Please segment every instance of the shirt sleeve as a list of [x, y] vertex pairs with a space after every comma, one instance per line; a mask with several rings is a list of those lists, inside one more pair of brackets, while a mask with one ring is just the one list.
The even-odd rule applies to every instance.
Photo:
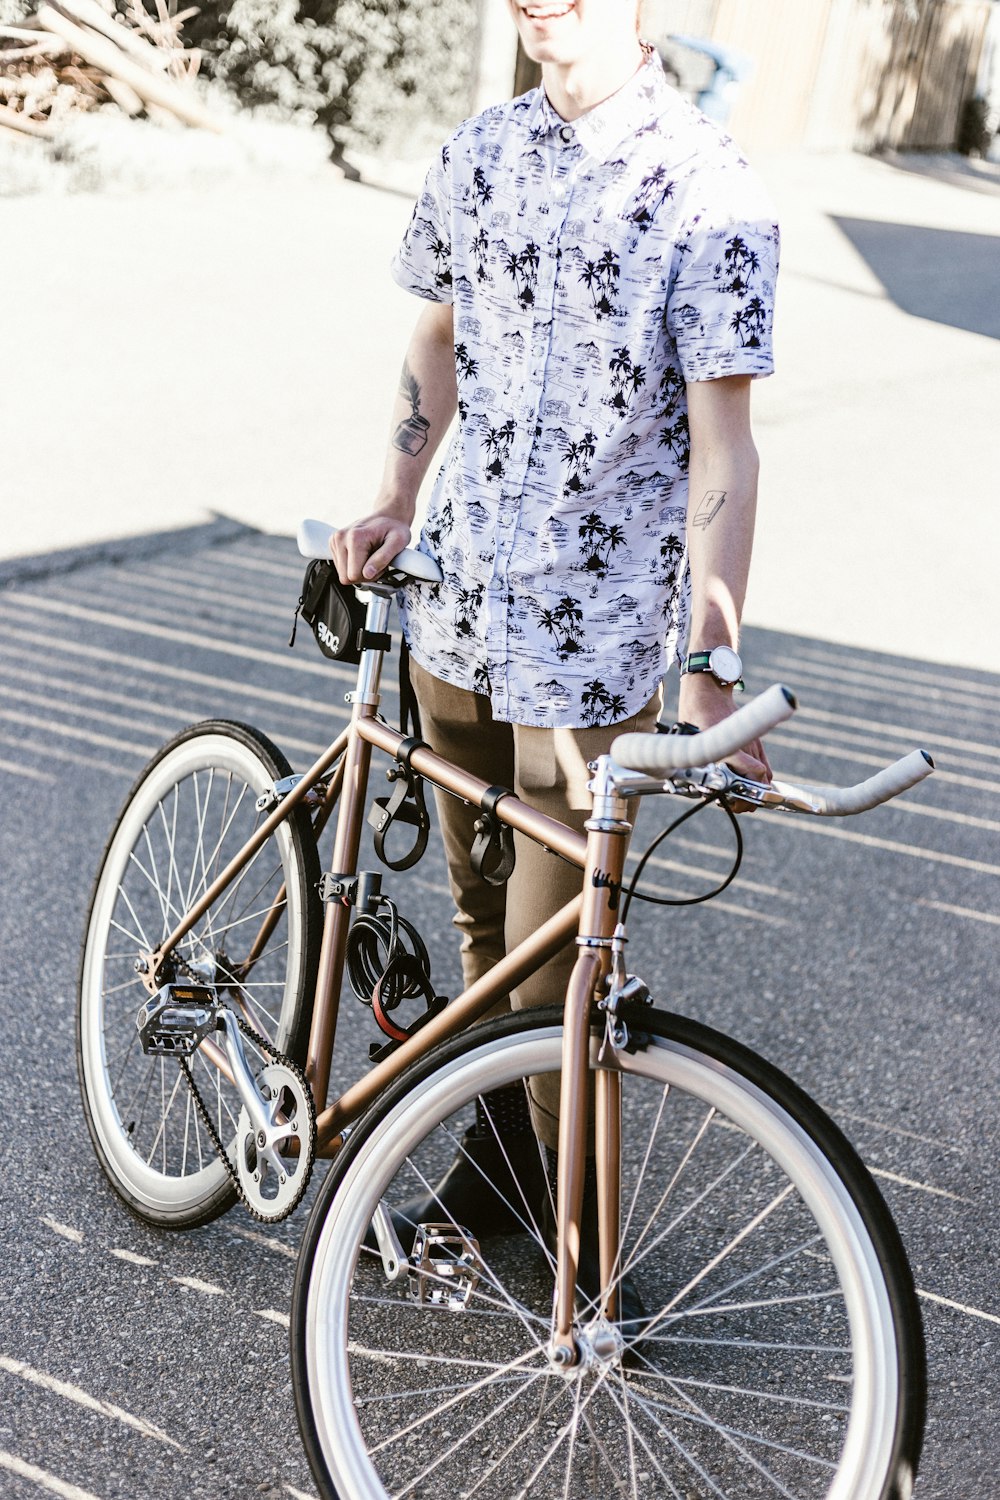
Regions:
[[779, 253], [779, 232], [772, 206], [746, 167], [740, 168], [740, 178], [721, 185], [718, 201], [725, 207], [701, 206], [687, 218], [676, 244], [676, 274], [667, 305], [667, 330], [675, 342], [685, 382], [694, 382], [734, 375], [764, 376], [773, 372], [772, 328]]
[[429, 171], [406, 232], [391, 265], [392, 278], [404, 289], [432, 301], [446, 303], [453, 302], [451, 207], [451, 143], [444, 146]]

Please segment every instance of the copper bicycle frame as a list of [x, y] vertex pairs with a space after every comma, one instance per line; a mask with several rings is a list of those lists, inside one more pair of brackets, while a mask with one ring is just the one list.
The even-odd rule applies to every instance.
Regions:
[[[597, 798], [586, 837], [527, 805], [512, 794], [498, 801], [495, 812], [501, 821], [584, 870], [583, 891], [383, 1061], [328, 1105], [327, 1096], [351, 910], [347, 902], [326, 902], [319, 969], [315, 988], [306, 1069], [317, 1109], [317, 1151], [320, 1156], [335, 1156], [345, 1131], [408, 1066], [471, 1025], [575, 937], [580, 947], [565, 1000], [561, 1087], [557, 1207], [558, 1247], [555, 1344], [570, 1362], [576, 1358], [572, 1328], [585, 1168], [591, 1009], [610, 969], [610, 951], [631, 824], [625, 818], [626, 801], [614, 795]], [[362, 652], [350, 724], [287, 793], [154, 953], [142, 954], [144, 986], [154, 992], [169, 955], [278, 826], [340, 760], [322, 798], [314, 826], [318, 838], [340, 793], [331, 869], [340, 877], [356, 875], [372, 746], [395, 758], [405, 736], [377, 717], [383, 649]], [[595, 1124], [600, 1260], [606, 1317], [614, 1317], [620, 1192], [620, 1074], [602, 1067], [595, 1079]], [[414, 771], [433, 785], [477, 807], [490, 785], [421, 745], [409, 759]], [[373, 586], [365, 629], [373, 633], [385, 632], [393, 588]], [[247, 974], [277, 921], [269, 912], [240, 971]], [[223, 1050], [207, 1038], [200, 1046], [205, 1058], [231, 1076]]]

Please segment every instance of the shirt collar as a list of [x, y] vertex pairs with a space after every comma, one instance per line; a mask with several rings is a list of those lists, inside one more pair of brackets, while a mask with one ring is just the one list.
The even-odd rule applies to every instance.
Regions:
[[542, 84], [536, 89], [526, 124], [530, 145], [537, 145], [567, 126], [591, 157], [603, 164], [622, 143], [653, 122], [663, 111], [671, 96], [658, 53], [652, 49], [638, 70], [618, 91], [572, 122], [564, 121], [548, 100]]

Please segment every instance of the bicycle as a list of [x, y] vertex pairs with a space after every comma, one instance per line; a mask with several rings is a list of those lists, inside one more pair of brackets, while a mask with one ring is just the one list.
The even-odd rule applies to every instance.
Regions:
[[[241, 1201], [260, 1220], [277, 1221], [300, 1203], [315, 1156], [334, 1158], [305, 1228], [292, 1300], [292, 1371], [300, 1428], [321, 1495], [402, 1497], [427, 1484], [463, 1495], [810, 1496], [888, 1500], [909, 1495], [920, 1451], [926, 1386], [920, 1314], [903, 1246], [871, 1177], [838, 1128], [785, 1075], [738, 1043], [693, 1021], [659, 1011], [625, 963], [626, 919], [646, 857], [626, 879], [630, 805], [643, 794], [685, 798], [685, 818], [716, 802], [813, 816], [858, 813], [929, 775], [933, 762], [919, 750], [852, 789], [750, 783], [724, 765], [725, 757], [793, 712], [792, 693], [774, 686], [715, 728], [693, 735], [621, 735], [594, 767], [593, 812], [584, 837], [449, 763], [377, 715], [390, 605], [397, 587], [433, 581], [436, 564], [408, 548], [369, 590], [350, 724], [300, 777], [259, 731], [218, 720], [190, 727], [163, 748], [139, 778], [110, 837], [91, 901], [81, 963], [77, 1050], [85, 1115], [101, 1167], [128, 1208], [159, 1227], [195, 1227]], [[434, 996], [422, 941], [381, 890], [381, 874], [357, 870], [372, 748], [389, 755], [393, 792], [372, 807], [378, 849], [391, 868], [408, 868], [427, 839], [424, 781], [479, 808], [477, 858], [489, 877], [504, 878], [514, 829], [583, 868], [583, 893], [451, 1003]], [[436, 1183], [464, 1142], [478, 1103], [498, 1166], [482, 1189], [521, 1233], [481, 1236], [456, 1220]], [[557, 1154], [530, 1136], [528, 1173], [483, 1101], [561, 1073]], [[366, 1076], [326, 1102], [344, 967], [385, 1034]], [[579, 951], [564, 1006], [473, 1023], [574, 937]], [[329, 528], [304, 522], [298, 543], [305, 556], [326, 558]], [[391, 860], [383, 841], [394, 824], [416, 831], [413, 851]], [[330, 870], [321, 876], [317, 842], [339, 802]], [[408, 1222], [404, 1207], [416, 1191], [429, 1196], [435, 1217]], [[619, 1312], [629, 1280], [640, 1294], [639, 1314]], [[424, 1007], [404, 1025], [402, 1003]]]

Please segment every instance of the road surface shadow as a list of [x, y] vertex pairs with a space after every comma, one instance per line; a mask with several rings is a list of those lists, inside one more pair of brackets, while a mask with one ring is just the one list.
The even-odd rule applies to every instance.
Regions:
[[833, 215], [832, 220], [860, 254], [898, 307], [913, 316], [1000, 339], [1000, 236], [957, 231]]

